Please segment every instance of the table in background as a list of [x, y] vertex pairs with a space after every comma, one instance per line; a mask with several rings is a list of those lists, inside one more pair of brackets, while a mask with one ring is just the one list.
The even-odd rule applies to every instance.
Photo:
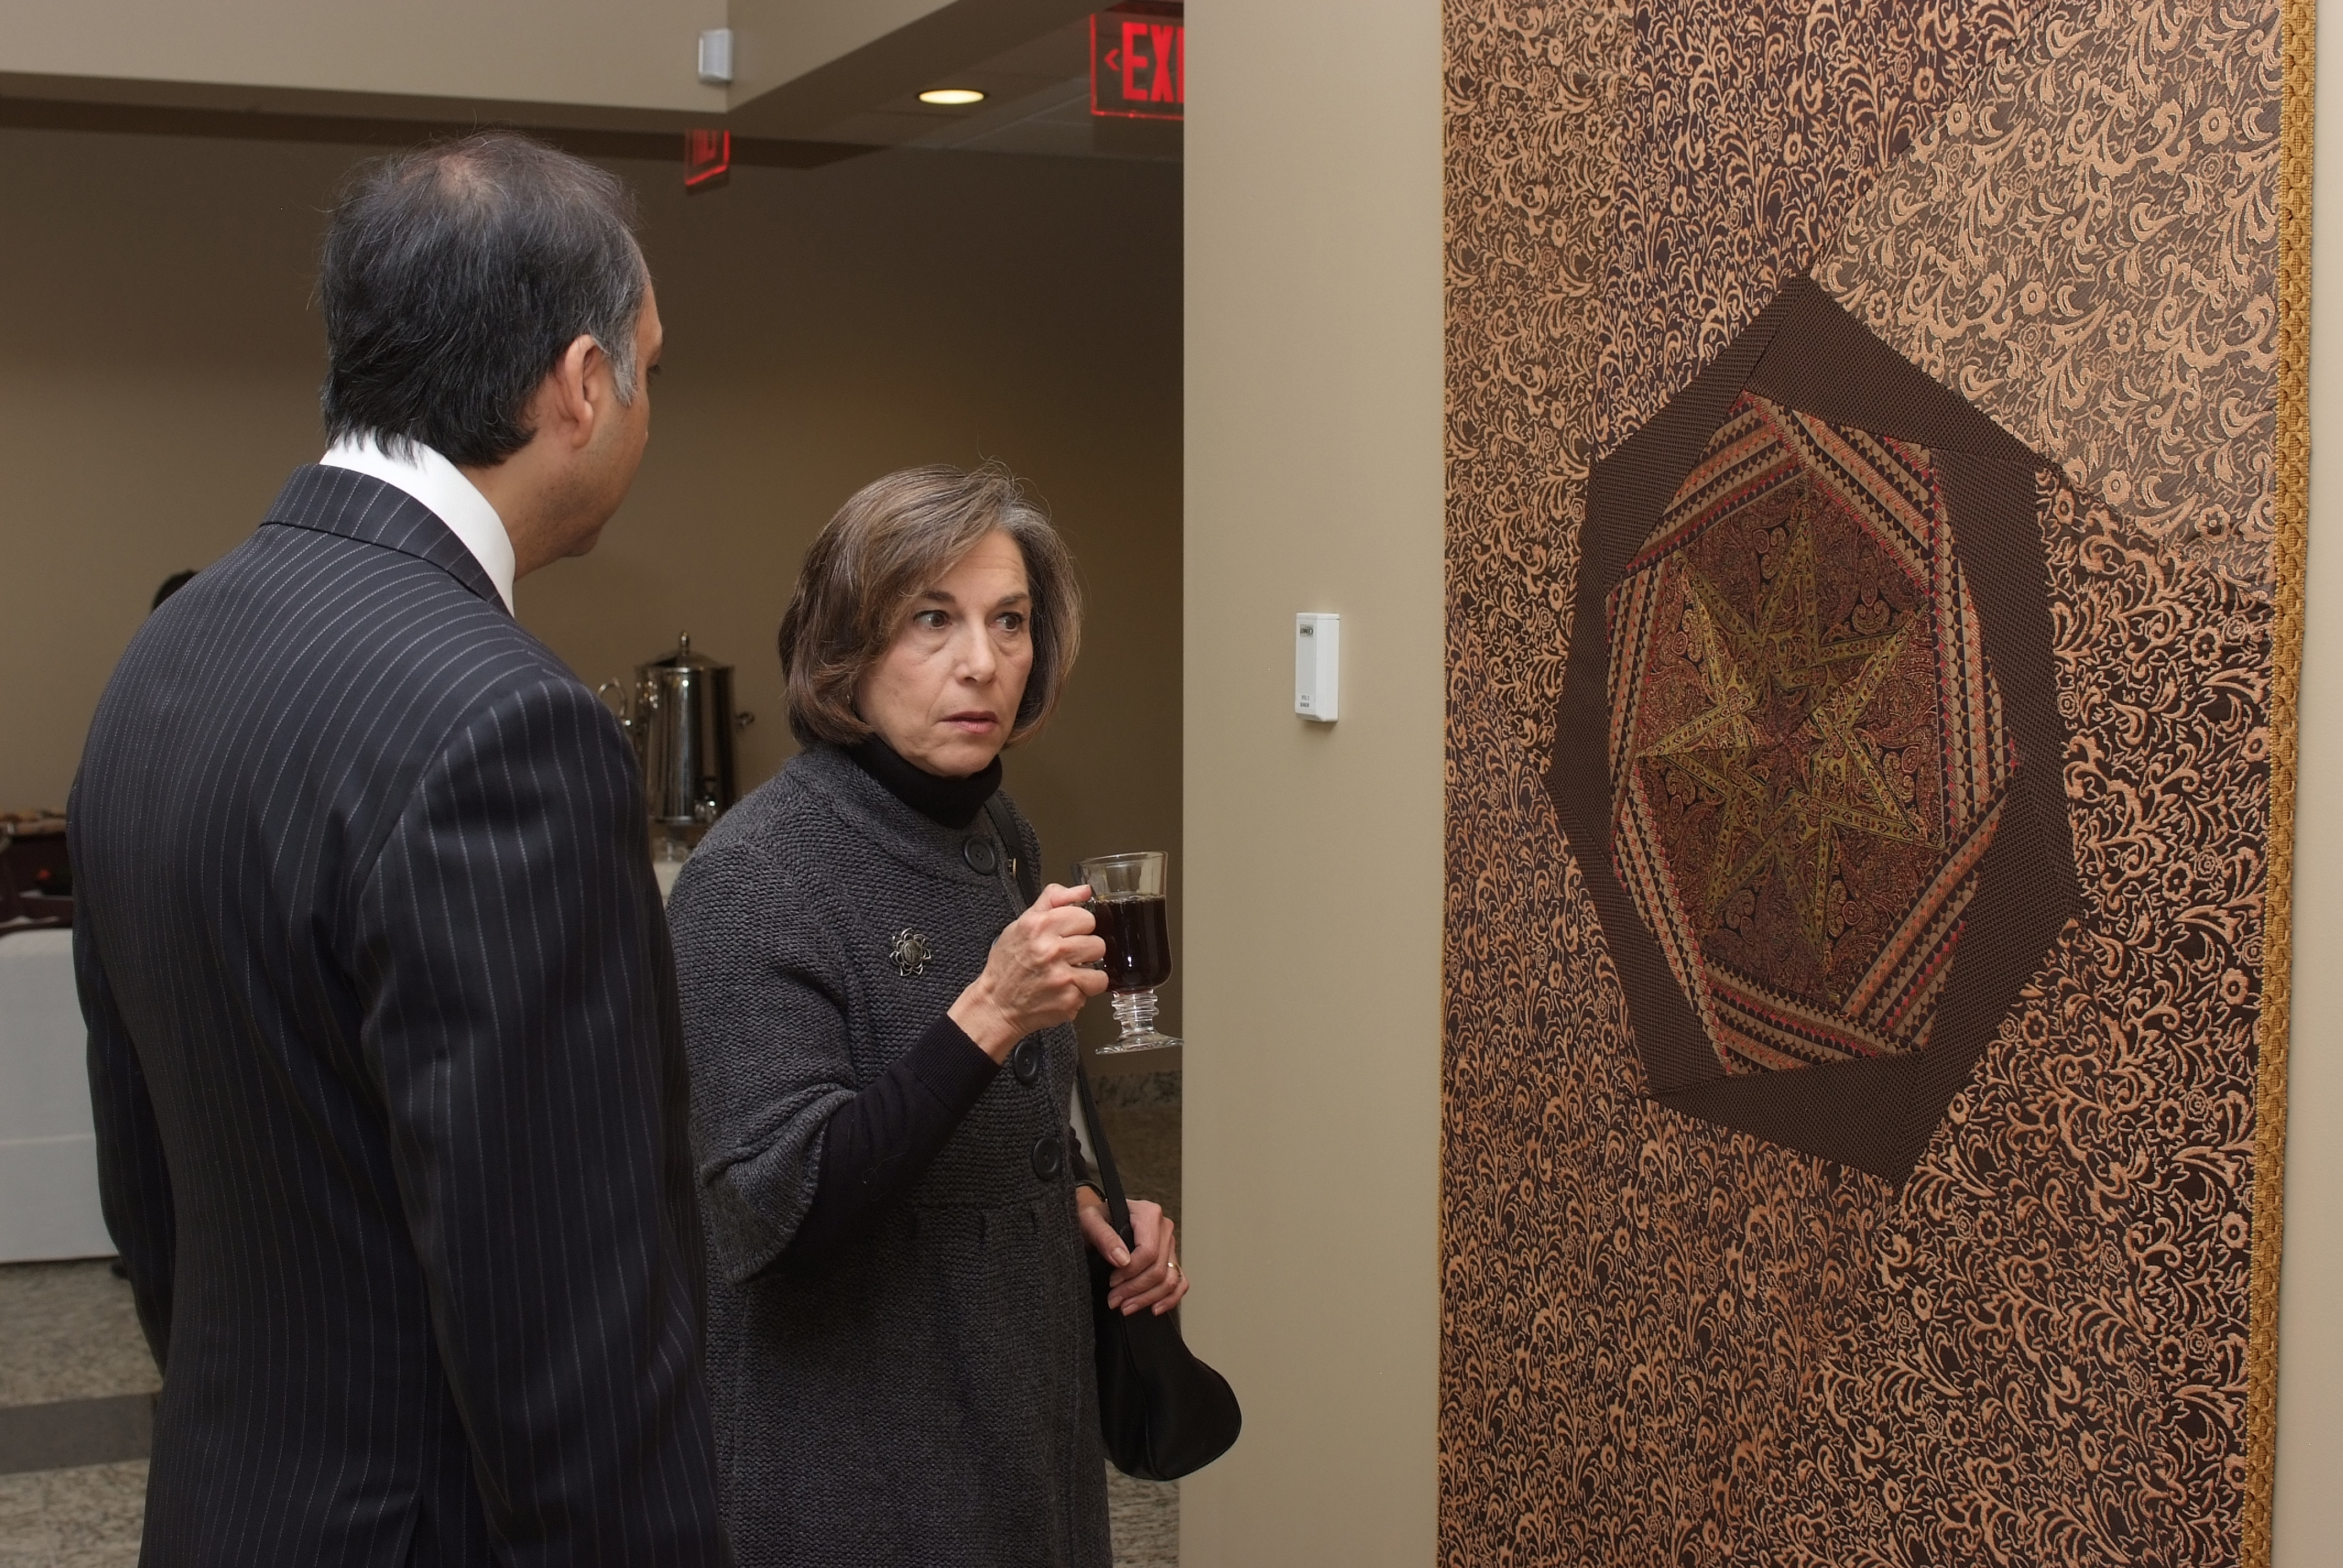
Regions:
[[85, 1060], [85, 1031], [75, 990], [70, 930], [36, 930], [0, 936], [0, 1262], [108, 1256], [116, 1251], [102, 1218]]

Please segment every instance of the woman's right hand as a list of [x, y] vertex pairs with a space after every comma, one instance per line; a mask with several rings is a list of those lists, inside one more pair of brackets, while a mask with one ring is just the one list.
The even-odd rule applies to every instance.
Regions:
[[1095, 933], [1095, 917], [1081, 905], [1091, 896], [1090, 888], [1052, 885], [994, 941], [985, 970], [948, 1010], [950, 1019], [996, 1061], [1004, 1061], [1020, 1040], [1038, 1030], [1071, 1021], [1088, 1000], [1107, 990], [1108, 978], [1102, 970], [1085, 967], [1103, 960], [1106, 944]]

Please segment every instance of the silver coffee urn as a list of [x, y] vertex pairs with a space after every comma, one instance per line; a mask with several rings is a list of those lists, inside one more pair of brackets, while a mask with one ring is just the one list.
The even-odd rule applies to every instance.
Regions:
[[738, 799], [734, 737], [754, 721], [754, 714], [733, 709], [732, 668], [694, 652], [685, 632], [671, 654], [636, 667], [631, 682], [605, 681], [602, 694], [618, 693], [619, 701], [612, 705], [635, 749], [642, 771], [653, 835], [654, 864], [664, 896], [699, 834]]

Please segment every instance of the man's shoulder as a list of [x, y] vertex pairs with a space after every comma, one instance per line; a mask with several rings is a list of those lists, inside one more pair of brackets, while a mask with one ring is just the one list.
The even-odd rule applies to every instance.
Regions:
[[151, 737], [158, 722], [198, 753], [243, 750], [258, 732], [273, 736], [272, 755], [324, 784], [355, 766], [381, 784], [427, 761], [501, 706], [596, 706], [592, 693], [548, 647], [504, 611], [431, 562], [347, 538], [266, 524], [236, 549], [201, 572], [148, 618], [116, 672], [90, 739], [94, 750], [110, 759], [117, 739]]
[[369, 542], [283, 524], [266, 524], [226, 559], [197, 578], [163, 608], [168, 613], [189, 595], [186, 616], [194, 635], [288, 647], [298, 642], [341, 656], [336, 668], [373, 688], [451, 687], [480, 698], [550, 679], [579, 684], [566, 664], [505, 609], [429, 560]]

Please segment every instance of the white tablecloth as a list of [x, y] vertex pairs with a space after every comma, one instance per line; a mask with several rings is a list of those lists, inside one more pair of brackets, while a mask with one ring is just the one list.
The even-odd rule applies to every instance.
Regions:
[[75, 985], [69, 930], [35, 930], [0, 936], [0, 1262], [113, 1255], [115, 1250], [101, 1214], [85, 1061], [85, 1034]]

